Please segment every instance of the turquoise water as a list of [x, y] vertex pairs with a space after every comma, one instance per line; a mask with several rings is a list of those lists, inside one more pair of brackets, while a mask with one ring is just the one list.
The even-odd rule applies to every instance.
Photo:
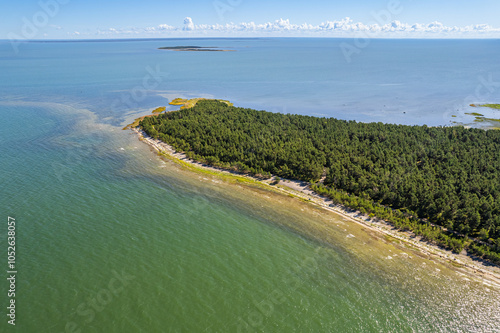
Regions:
[[[0, 83], [0, 167], [2, 220], [0, 246], [5, 256], [8, 215], [17, 219], [17, 243], [16, 328], [8, 325], [4, 310], [0, 332], [39, 332], [434, 332], [438, 331], [499, 332], [500, 291], [452, 267], [436, 261], [327, 212], [320, 211], [300, 201], [233, 184], [209, 176], [193, 174], [159, 158], [130, 132], [121, 130], [122, 124], [144, 111], [167, 103], [167, 99], [181, 95], [213, 95], [264, 108], [266, 103], [289, 103], [287, 109], [313, 114], [316, 105], [307, 102], [329, 77], [320, 68], [335, 51], [325, 40], [198, 40], [194, 44], [239, 48], [237, 52], [191, 53], [157, 51], [154, 47], [190, 43], [177, 41], [74, 43], [37, 43], [22, 45], [18, 55], [11, 54], [8, 44], [0, 44], [0, 72], [4, 79]], [[139, 95], [149, 68], [154, 70], [159, 63], [161, 73], [157, 86]], [[0, 283], [1, 307], [7, 307], [7, 281]], [[301, 62], [312, 51], [321, 61]], [[434, 119], [432, 111], [411, 117]], [[497, 66], [483, 59], [473, 66]], [[292, 87], [310, 87], [296, 95]], [[351, 98], [349, 88], [336, 95]], [[275, 55], [288, 54], [286, 62]], [[416, 91], [403, 97], [409, 102]], [[455, 48], [468, 48], [454, 41]], [[464, 77], [467, 72], [453, 74]], [[339, 112], [333, 107], [327, 112]]]

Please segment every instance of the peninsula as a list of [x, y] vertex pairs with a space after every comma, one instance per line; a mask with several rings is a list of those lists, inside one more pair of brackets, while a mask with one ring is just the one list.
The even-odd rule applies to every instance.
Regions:
[[[500, 189], [497, 185], [500, 181], [500, 132], [460, 127], [437, 127], [397, 125], [377, 123], [363, 123], [298, 115], [286, 115], [235, 107], [225, 101], [198, 99], [191, 107], [141, 118], [136, 125], [152, 138], [163, 141], [192, 160], [211, 166], [280, 183], [280, 177], [304, 182], [317, 194], [328, 197], [334, 203], [386, 221], [401, 230], [410, 232], [422, 240], [451, 250], [457, 253], [465, 251], [470, 255], [500, 264]], [[182, 100], [184, 106], [189, 101]]]

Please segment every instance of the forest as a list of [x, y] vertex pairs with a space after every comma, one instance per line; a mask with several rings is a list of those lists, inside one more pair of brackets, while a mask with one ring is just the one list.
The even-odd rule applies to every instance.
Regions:
[[138, 125], [150, 136], [161, 140], [184, 152], [192, 159], [216, 166], [262, 177], [274, 175], [285, 178], [308, 181], [316, 192], [329, 197], [336, 203], [388, 221], [401, 230], [409, 230], [430, 242], [458, 252], [465, 249], [472, 255], [500, 264], [500, 131], [449, 127], [412, 126], [376, 123], [365, 123], [300, 115], [282, 114], [237, 107], [213, 100], [204, 100], [197, 103], [194, 107], [144, 118]]

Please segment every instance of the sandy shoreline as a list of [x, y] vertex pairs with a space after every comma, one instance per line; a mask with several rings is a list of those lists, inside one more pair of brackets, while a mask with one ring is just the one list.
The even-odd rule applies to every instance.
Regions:
[[177, 152], [169, 145], [159, 140], [153, 139], [140, 129], [132, 128], [132, 131], [136, 133], [141, 141], [149, 145], [156, 150], [193, 167], [217, 173], [231, 175], [251, 180], [259, 183], [268, 190], [281, 193], [285, 195], [293, 195], [309, 203], [335, 213], [342, 217], [372, 230], [392, 237], [416, 248], [424, 254], [431, 256], [434, 259], [448, 262], [455, 267], [460, 266], [476, 276], [485, 280], [492, 284], [500, 288], [500, 267], [486, 264], [474, 260], [465, 254], [455, 254], [450, 251], [443, 249], [429, 243], [420, 241], [420, 237], [416, 237], [410, 232], [404, 232], [396, 230], [391, 224], [376, 218], [371, 219], [368, 215], [363, 215], [357, 211], [353, 211], [343, 206], [334, 204], [330, 199], [321, 196], [312, 191], [307, 183], [299, 181], [282, 179], [278, 185], [270, 185], [273, 179], [265, 180], [261, 180], [251, 176], [205, 165], [205, 164], [191, 160], [183, 153]]

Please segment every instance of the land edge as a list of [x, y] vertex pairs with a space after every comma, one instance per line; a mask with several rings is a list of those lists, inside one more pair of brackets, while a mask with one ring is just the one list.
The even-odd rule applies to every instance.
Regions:
[[[462, 127], [469, 128], [474, 127], [483, 129], [488, 130], [500, 130], [500, 119], [497, 117], [489, 118], [482, 114], [477, 112], [464, 112], [465, 115], [473, 116], [476, 118], [471, 122], [467, 121], [459, 122], [455, 121], [451, 121], [453, 125], [464, 126]], [[494, 104], [488, 103], [486, 104], [469, 104], [470, 107], [477, 108], [488, 108], [494, 110], [500, 110], [500, 104]], [[478, 126], [479, 123], [486, 124], [485, 126]], [[456, 117], [456, 115], [452, 115], [452, 117]]]
[[223, 52], [230, 52], [235, 51], [237, 50], [231, 49], [222, 49], [219, 47], [212, 47], [192, 46], [175, 46], [171, 47], [167, 46], [168, 47], [159, 47], [156, 49], [160, 50], [181, 51], [194, 51]]
[[189, 159], [184, 153], [176, 151], [173, 147], [162, 141], [152, 138], [136, 126], [130, 129], [138, 136], [139, 140], [149, 145], [161, 155], [186, 168], [193, 172], [209, 172], [216, 176], [229, 176], [248, 185], [256, 185], [260, 188], [273, 192], [298, 198], [303, 201], [334, 213], [348, 220], [359, 224], [373, 231], [386, 235], [402, 242], [435, 260], [446, 262], [458, 270], [461, 268], [488, 285], [500, 288], [500, 267], [488, 263], [474, 262], [470, 256], [463, 254], [456, 254], [432, 244], [420, 240], [420, 237], [414, 235], [410, 232], [399, 231], [391, 224], [381, 219], [370, 217], [341, 205], [333, 204], [331, 199], [319, 195], [312, 191], [305, 182], [284, 179], [280, 180], [280, 185], [271, 185], [271, 180], [262, 180], [252, 176], [214, 167]]

